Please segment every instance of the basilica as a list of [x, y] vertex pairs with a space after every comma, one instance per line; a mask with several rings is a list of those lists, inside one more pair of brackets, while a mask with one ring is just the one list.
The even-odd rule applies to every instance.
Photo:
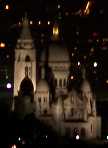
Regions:
[[[52, 127], [56, 131], [62, 135], [68, 135], [74, 138], [78, 136], [83, 139], [89, 139], [100, 138], [101, 134], [101, 117], [97, 115], [96, 110], [96, 105], [95, 101], [96, 98], [92, 91], [91, 87], [86, 77], [86, 70], [83, 66], [82, 71], [82, 83], [79, 87], [80, 91], [78, 92], [73, 86], [71, 90], [68, 89], [68, 79], [70, 72], [71, 61], [69, 55], [68, 51], [64, 44], [56, 41], [59, 40], [59, 30], [57, 24], [54, 25], [53, 30], [52, 41], [48, 49], [43, 51], [40, 57], [39, 63], [37, 60], [37, 51], [35, 47], [33, 39], [30, 31], [28, 17], [24, 17], [22, 24], [22, 29], [21, 34], [17, 42], [15, 50], [14, 73], [14, 90], [13, 95], [14, 97], [12, 105], [12, 111], [16, 113], [20, 119], [24, 119], [25, 116], [34, 113], [37, 119], [38, 119]], [[37, 69], [39, 67], [41, 75], [39, 79], [37, 79]], [[37, 67], [37, 63], [39, 64]]]

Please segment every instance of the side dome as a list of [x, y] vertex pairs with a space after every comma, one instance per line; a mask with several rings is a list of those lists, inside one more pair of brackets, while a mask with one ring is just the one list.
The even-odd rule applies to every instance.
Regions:
[[[48, 55], [48, 62], [70, 62], [69, 54], [67, 48], [63, 45], [58, 44], [60, 43], [56, 44], [58, 43], [54, 43], [49, 46]], [[45, 50], [42, 54], [41, 58], [41, 62], [44, 62], [45, 60]]]
[[46, 80], [41, 79], [37, 84], [37, 92], [49, 92], [49, 88], [48, 84]]
[[32, 80], [27, 77], [25, 77], [22, 81], [20, 85], [20, 93], [24, 95], [28, 95], [34, 92], [34, 88], [33, 85]]

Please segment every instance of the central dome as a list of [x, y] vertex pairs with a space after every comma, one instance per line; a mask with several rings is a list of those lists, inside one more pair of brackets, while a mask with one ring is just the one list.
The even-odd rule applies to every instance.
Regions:
[[48, 51], [48, 59], [45, 59], [45, 50], [42, 54], [41, 61], [44, 62], [46, 60], [48, 60], [48, 62], [69, 62], [70, 61], [69, 58], [69, 54], [67, 48], [63, 45], [53, 43], [53, 44], [50, 45]]

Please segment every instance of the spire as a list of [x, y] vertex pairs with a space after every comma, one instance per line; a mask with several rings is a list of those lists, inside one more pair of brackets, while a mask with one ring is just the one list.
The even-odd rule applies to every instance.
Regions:
[[82, 68], [82, 78], [85, 79], [86, 79], [86, 70], [84, 66]]
[[42, 66], [41, 71], [41, 78], [44, 79], [45, 79], [45, 70], [44, 66]]
[[31, 39], [31, 34], [29, 26], [29, 21], [27, 17], [27, 13], [25, 13], [25, 15], [22, 19], [22, 26], [21, 39]]
[[26, 26], [30, 25], [29, 24], [27, 16], [27, 12], [25, 12], [25, 15], [23, 19], [22, 17], [22, 21], [23, 27]]

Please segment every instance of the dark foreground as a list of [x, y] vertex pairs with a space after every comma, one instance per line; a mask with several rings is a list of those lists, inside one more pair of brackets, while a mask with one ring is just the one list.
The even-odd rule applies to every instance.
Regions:
[[107, 141], [95, 141], [97, 140], [88, 141], [74, 140], [69, 138], [68, 135], [64, 137], [59, 136], [58, 134], [49, 127], [46, 125], [45, 125], [35, 118], [33, 114], [32, 114], [28, 116], [22, 121], [17, 119], [16, 116], [12, 115], [9, 115], [8, 118], [7, 118], [3, 116], [1, 121], [0, 132], [1, 137], [0, 144], [0, 148], [22, 148], [39, 148], [44, 146], [47, 147], [58, 147], [60, 146], [68, 148], [69, 147], [99, 147], [108, 146], [108, 145]]

